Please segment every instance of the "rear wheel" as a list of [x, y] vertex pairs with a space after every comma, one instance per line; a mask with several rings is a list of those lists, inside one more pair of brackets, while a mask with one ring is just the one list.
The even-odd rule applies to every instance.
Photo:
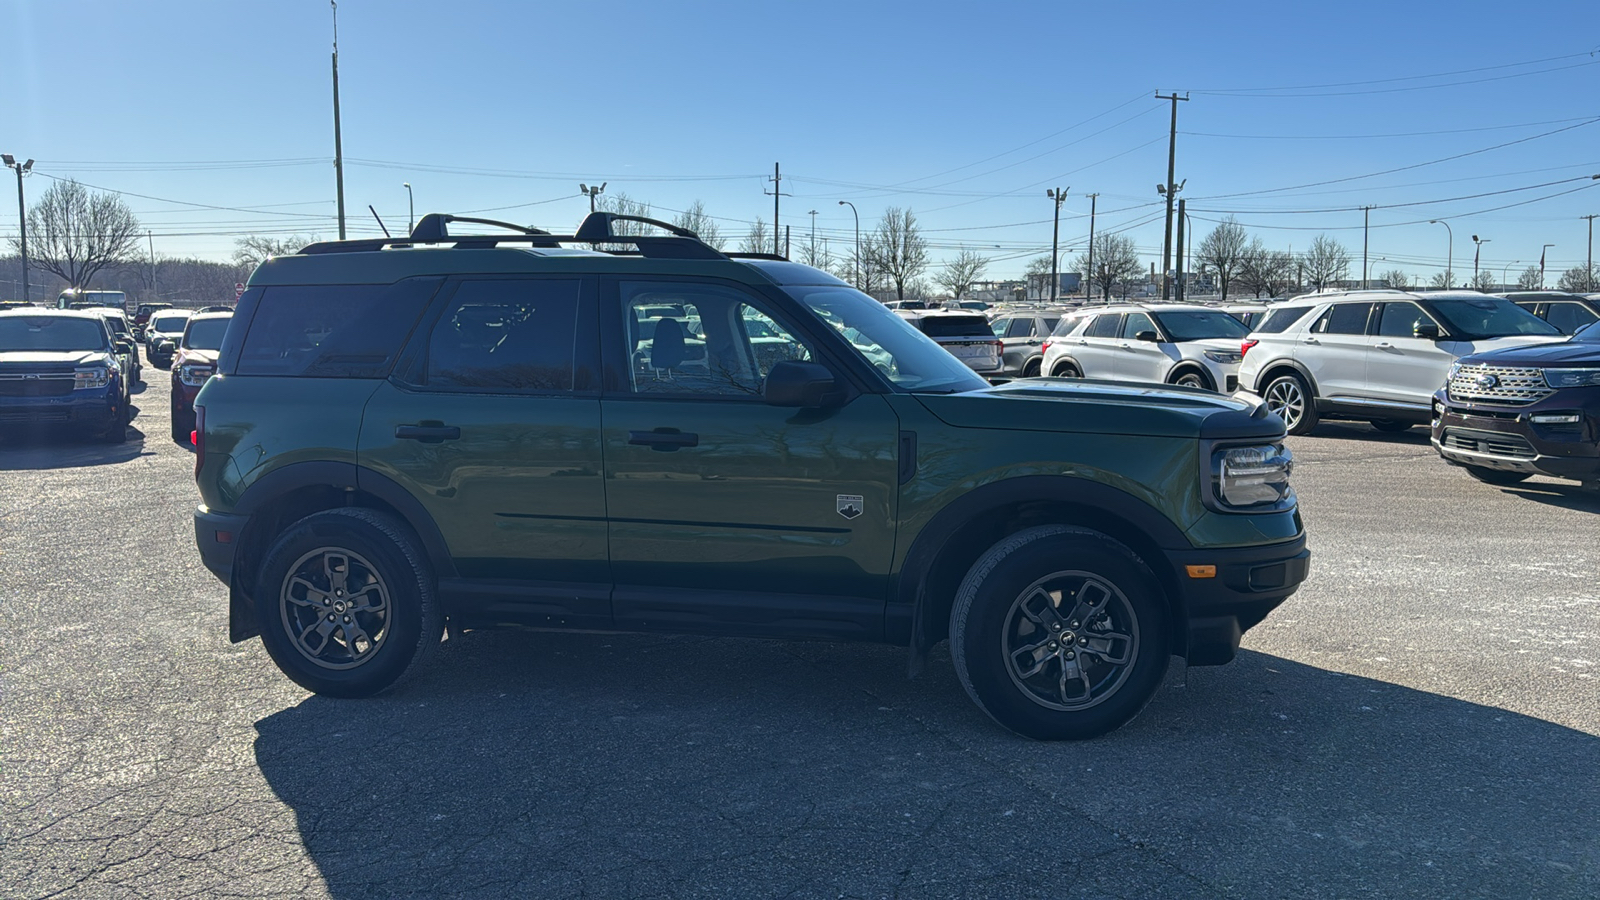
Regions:
[[1038, 359], [1028, 360], [1023, 369], [1022, 377], [1027, 378], [1034, 378], [1040, 375], [1042, 361]]
[[1412, 428], [1414, 423], [1398, 420], [1371, 420], [1372, 427], [1381, 432], [1390, 433], [1404, 433]]
[[1269, 411], [1279, 415], [1285, 423], [1288, 434], [1298, 435], [1307, 433], [1315, 427], [1319, 418], [1311, 392], [1302, 378], [1298, 374], [1287, 373], [1271, 379], [1263, 393]]
[[1478, 480], [1491, 485], [1504, 486], [1514, 485], [1522, 482], [1532, 476], [1527, 473], [1491, 469], [1473, 466], [1464, 466], [1470, 475]]
[[975, 563], [959, 589], [950, 618], [951, 651], [958, 676], [972, 699], [999, 724], [1020, 734], [1042, 740], [1084, 739], [1106, 734], [1129, 721], [1146, 705], [1163, 679], [1169, 660], [1169, 626], [1164, 595], [1153, 573], [1127, 547], [1098, 532], [1065, 526], [1040, 526], [1004, 538]]
[[1051, 373], [1053, 377], [1076, 378], [1080, 378], [1083, 376], [1077, 366], [1069, 362], [1061, 362], [1054, 367]]

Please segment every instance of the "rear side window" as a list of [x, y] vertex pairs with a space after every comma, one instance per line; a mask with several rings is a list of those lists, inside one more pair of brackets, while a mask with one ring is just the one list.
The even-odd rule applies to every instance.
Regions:
[[1015, 338], [1026, 338], [1032, 336], [1034, 320], [1030, 318], [1016, 318], [1011, 321], [1004, 337]]
[[985, 317], [977, 315], [939, 315], [923, 317], [921, 323], [922, 331], [930, 337], [938, 338], [942, 337], [949, 338], [955, 337], [992, 338], [994, 334]]
[[414, 324], [441, 281], [437, 279], [409, 279], [390, 285], [323, 285], [265, 287], [243, 345], [236, 370], [239, 375], [351, 378], [378, 378], [386, 376]]
[[1313, 308], [1307, 306], [1278, 308], [1267, 311], [1261, 319], [1251, 325], [1253, 332], [1274, 334], [1284, 332], [1290, 327], [1301, 320]]
[[429, 335], [426, 381], [430, 387], [512, 391], [570, 391], [573, 387], [577, 311], [581, 281], [491, 280], [463, 282]]
[[1116, 336], [1123, 317], [1121, 314], [1102, 314], [1095, 319], [1086, 332], [1087, 337], [1112, 338]]
[[1372, 305], [1371, 303], [1340, 303], [1330, 308], [1313, 327], [1313, 332], [1318, 333], [1352, 335], [1365, 335]]

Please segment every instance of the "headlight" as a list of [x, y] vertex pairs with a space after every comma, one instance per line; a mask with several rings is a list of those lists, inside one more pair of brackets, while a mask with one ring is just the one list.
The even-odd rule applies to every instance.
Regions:
[[1600, 368], [1546, 368], [1543, 373], [1547, 385], [1553, 388], [1562, 388], [1588, 386], [1600, 386]]
[[1292, 452], [1280, 445], [1257, 445], [1219, 449], [1213, 455], [1214, 492], [1217, 499], [1224, 507], [1241, 510], [1275, 508], [1294, 496], [1288, 482], [1293, 466]]
[[92, 366], [75, 368], [74, 390], [103, 388], [109, 383], [113, 369], [106, 366]]
[[1458, 361], [1453, 363], [1452, 363], [1448, 370], [1446, 381], [1448, 382], [1453, 380], [1461, 370], [1462, 364]]
[[1240, 351], [1218, 350], [1205, 350], [1204, 354], [1206, 358], [1214, 362], [1226, 364], [1237, 363], [1242, 361], [1243, 355]]
[[183, 384], [193, 387], [201, 386], [214, 372], [214, 366], [207, 364], [185, 364], [179, 367], [179, 379]]

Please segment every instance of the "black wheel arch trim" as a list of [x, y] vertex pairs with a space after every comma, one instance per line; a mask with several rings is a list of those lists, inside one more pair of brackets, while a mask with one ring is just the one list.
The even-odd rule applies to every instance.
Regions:
[[1270, 380], [1266, 374], [1288, 367], [1301, 377], [1313, 396], [1309, 399], [1316, 400], [1320, 393], [1315, 379], [1304, 365], [1293, 359], [1280, 359], [1264, 366], [1258, 378], [1254, 389], [1257, 394], [1264, 392]]
[[1070, 363], [1081, 375], [1083, 371], [1081, 364], [1073, 357], [1069, 355], [1064, 354], [1058, 357], [1052, 366], [1052, 373], [1046, 373], [1053, 377], [1061, 377], [1053, 375], [1053, 370], [1064, 363]]
[[1165, 377], [1165, 382], [1169, 384], [1176, 384], [1176, 380], [1186, 373], [1193, 372], [1199, 375], [1207, 389], [1215, 391], [1217, 387], [1209, 371], [1201, 364], [1192, 360], [1181, 360], [1172, 366], [1168, 371]]

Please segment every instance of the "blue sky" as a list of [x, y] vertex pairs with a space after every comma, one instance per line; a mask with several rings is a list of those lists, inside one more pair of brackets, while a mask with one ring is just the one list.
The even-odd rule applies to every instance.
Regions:
[[[1191, 91], [1179, 112], [1178, 169], [1199, 237], [1228, 212], [1273, 248], [1301, 250], [1323, 229], [1361, 257], [1361, 206], [1372, 205], [1369, 255], [1374, 273], [1398, 266], [1424, 279], [1445, 266], [1446, 232], [1432, 218], [1452, 222], [1456, 272], [1471, 275], [1473, 233], [1486, 238], [1481, 265], [1518, 273], [1549, 242], [1548, 277], [1585, 259], [1585, 214], [1600, 213], [1600, 181], [1578, 180], [1600, 173], [1600, 3], [1186, 3], [545, 3], [342, 0], [339, 39], [348, 222], [353, 236], [377, 232], [366, 204], [403, 230], [408, 180], [420, 211], [467, 212], [568, 229], [588, 210], [577, 183], [602, 181], [668, 217], [698, 199], [737, 238], [757, 215], [771, 222], [770, 174], [776, 160], [785, 173], [782, 218], [797, 245], [816, 232], [838, 250], [852, 239], [851, 200], [868, 230], [887, 206], [911, 207], [927, 231], [937, 261], [968, 247], [991, 257], [990, 277], [1013, 276], [1050, 245], [1051, 187], [1070, 188], [1061, 221], [1062, 248], [1084, 247], [1091, 192], [1099, 192], [1097, 230], [1127, 230], [1150, 261], [1159, 258], [1169, 108], [1154, 93]], [[39, 160], [26, 188], [35, 197], [55, 176], [125, 193], [164, 256], [227, 258], [239, 233], [335, 233], [330, 73], [331, 14], [326, 0], [257, 3], [0, 1], [0, 151]], [[0, 237], [16, 234], [15, 196], [9, 182], [0, 193]]]

